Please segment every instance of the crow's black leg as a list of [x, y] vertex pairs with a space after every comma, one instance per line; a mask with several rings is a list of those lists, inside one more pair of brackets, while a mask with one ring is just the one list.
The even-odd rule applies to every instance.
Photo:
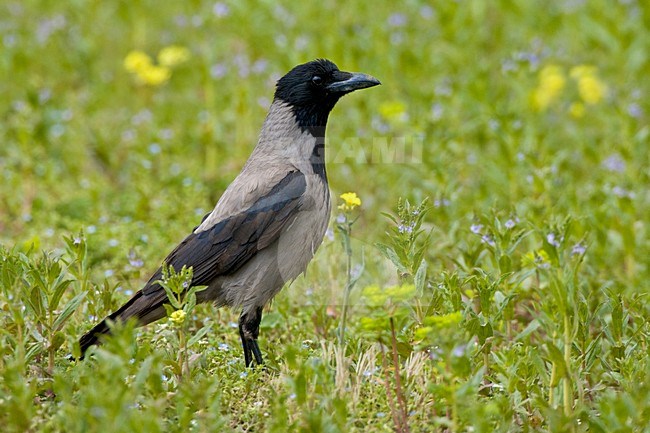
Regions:
[[246, 367], [252, 366], [253, 358], [258, 365], [264, 364], [261, 352], [258, 345], [257, 340], [259, 333], [259, 327], [262, 316], [262, 307], [258, 307], [254, 311], [242, 312], [239, 321], [239, 329], [243, 347]]
[[239, 331], [243, 349], [244, 353], [245, 361], [246, 368], [250, 366], [252, 362], [251, 349], [249, 348], [248, 341], [245, 336], [243, 329], [242, 318], [240, 317], [239, 327]]
[[264, 362], [262, 356], [257, 340], [253, 340], [251, 341], [252, 345], [252, 352], [258, 365], [262, 365]]

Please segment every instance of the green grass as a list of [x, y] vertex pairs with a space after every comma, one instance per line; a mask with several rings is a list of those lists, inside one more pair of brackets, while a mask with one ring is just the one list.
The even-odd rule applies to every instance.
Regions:
[[[6, 432], [169, 431], [324, 431], [328, 432], [451, 431], [642, 432], [650, 425], [649, 301], [650, 129], [649, 121], [650, 11], [643, 1], [537, 2], [521, 1], [409, 2], [405, 6], [354, 2], [277, 5], [273, 2], [54, 2], [9, 0], [0, 6], [0, 334], [0, 424]], [[343, 69], [371, 73], [384, 85], [343, 98], [332, 114], [328, 130], [329, 174], [334, 198], [353, 190], [363, 202], [347, 216], [355, 219], [347, 246], [345, 224], [337, 221], [306, 273], [278, 295], [265, 314], [260, 341], [268, 369], [245, 371], [236, 328], [238, 312], [197, 305], [181, 328], [169, 320], [137, 331], [128, 324], [86, 361], [68, 362], [79, 336], [139, 289], [165, 256], [211, 208], [252, 151], [277, 79], [293, 65], [327, 56]], [[170, 44], [188, 48], [191, 54], [161, 86], [140, 85], [122, 64], [129, 53], [139, 49], [153, 57]], [[586, 82], [574, 66], [593, 66]], [[346, 311], [344, 344], [339, 344], [341, 315]], [[188, 339], [207, 326], [208, 332], [196, 342]]]

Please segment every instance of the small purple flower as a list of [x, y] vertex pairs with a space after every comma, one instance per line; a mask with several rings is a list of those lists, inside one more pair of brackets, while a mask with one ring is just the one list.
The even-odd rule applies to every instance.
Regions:
[[253, 73], [258, 74], [260, 74], [266, 71], [268, 65], [268, 61], [265, 59], [258, 59], [253, 63], [252, 68]]
[[395, 46], [400, 45], [404, 42], [404, 34], [401, 32], [395, 32], [390, 35], [390, 43]]
[[450, 205], [450, 201], [448, 199], [444, 198], [440, 199], [435, 199], [433, 204], [435, 208], [446, 207], [447, 207]]
[[460, 357], [464, 356], [466, 348], [466, 345], [462, 345], [462, 344], [453, 348], [452, 354], [456, 357]]
[[210, 69], [210, 75], [213, 79], [217, 79], [221, 78], [225, 76], [227, 72], [227, 68], [224, 64], [220, 63], [219, 63], [212, 65]]
[[383, 134], [388, 133], [390, 130], [390, 126], [379, 117], [380, 116], [375, 116], [371, 121], [372, 126], [378, 133]]
[[308, 37], [304, 36], [299, 36], [295, 39], [294, 46], [295, 50], [298, 51], [305, 51], [310, 45], [310, 41]]
[[230, 349], [229, 345], [225, 343], [219, 343], [218, 346], [219, 350], [224, 351], [229, 351]]
[[135, 268], [139, 268], [143, 266], [144, 263], [142, 259], [137, 258], [133, 257], [135, 258], [129, 258], [129, 262], [131, 266]]
[[411, 234], [414, 228], [414, 224], [412, 223], [408, 225], [400, 224], [398, 227], [398, 232], [403, 234], [406, 233]]
[[472, 224], [470, 227], [470, 231], [475, 234], [480, 234], [482, 229], [483, 229], [483, 225], [481, 224]]
[[407, 18], [404, 14], [400, 13], [394, 13], [390, 15], [388, 19], [388, 23], [390, 27], [402, 27], [406, 25], [407, 23]]
[[352, 279], [356, 279], [359, 278], [363, 270], [363, 266], [359, 264], [356, 264], [351, 270], [350, 275]]
[[16, 45], [16, 41], [17, 41], [16, 35], [12, 34], [8, 34], [3, 37], [3, 43], [5, 47], [10, 48]]
[[347, 219], [345, 215], [341, 213], [337, 216], [336, 221], [337, 223], [341, 224], [345, 223]]
[[431, 109], [431, 117], [433, 121], [437, 121], [441, 119], [443, 116], [443, 112], [444, 112], [442, 104], [438, 102], [434, 103]]
[[612, 193], [616, 196], [620, 198], [628, 198], [633, 199], [635, 196], [634, 192], [632, 192], [624, 188], [619, 186], [616, 186], [612, 188]]
[[637, 103], [632, 103], [628, 105], [627, 110], [628, 114], [632, 117], [638, 119], [643, 116], [643, 110], [639, 104]]
[[511, 59], [506, 59], [501, 62], [501, 69], [502, 73], [507, 73], [513, 71], [517, 69], [517, 63]]
[[227, 4], [220, 2], [216, 2], [213, 6], [212, 11], [215, 16], [219, 18], [225, 17], [225, 16], [229, 15], [230, 11], [229, 7]]
[[123, 131], [122, 136], [121, 134], [122, 141], [129, 142], [134, 140], [136, 136], [136, 135], [135, 131], [131, 129], [126, 129], [128, 130]]
[[507, 229], [511, 229], [515, 227], [516, 223], [512, 218], [510, 218], [504, 224]]
[[161, 148], [159, 144], [157, 143], [151, 143], [148, 147], [148, 149], [149, 153], [154, 154], [158, 154], [161, 152]]
[[435, 86], [434, 91], [435, 95], [440, 97], [444, 97], [451, 96], [452, 92], [452, 88], [450, 84], [449, 80], [446, 79], [441, 82]]
[[482, 234], [481, 240], [482, 242], [487, 244], [492, 247], [493, 247], [496, 245], [494, 240], [492, 236], [487, 234], [483, 235]]
[[559, 247], [562, 240], [563, 239], [557, 239], [556, 234], [552, 232], [548, 234], [547, 235], [546, 239], [549, 244], [555, 246], [556, 248]]
[[38, 95], [38, 99], [40, 104], [42, 105], [49, 101], [52, 97], [52, 93], [51, 89], [47, 88], [43, 88], [39, 90]]
[[79, 237], [74, 237], [73, 240], [73, 244], [76, 245], [80, 245], [81, 243], [81, 238]]
[[139, 125], [150, 122], [153, 118], [153, 115], [151, 111], [147, 109], [143, 109], [137, 113], [132, 117], [131, 122], [134, 125]]
[[626, 163], [618, 153], [616, 153], [611, 155], [604, 160], [601, 165], [608, 170], [612, 172], [616, 172], [620, 173], [625, 171], [626, 167]]
[[165, 140], [169, 140], [174, 137], [174, 132], [172, 129], [166, 128], [165, 129], [161, 129], [159, 133], [161, 139]]
[[572, 249], [571, 255], [583, 255], [586, 251], [586, 244], [585, 246], [582, 242], [578, 242], [580, 243], [575, 244]]
[[420, 7], [420, 14], [422, 18], [427, 19], [427, 20], [432, 18], [434, 14], [434, 12], [433, 8], [427, 5]]

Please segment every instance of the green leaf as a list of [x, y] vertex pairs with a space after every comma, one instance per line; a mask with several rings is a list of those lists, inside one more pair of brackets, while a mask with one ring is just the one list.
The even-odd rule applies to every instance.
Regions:
[[163, 306], [165, 309], [167, 317], [168, 317], [174, 312], [178, 310], [171, 305], [166, 303]]
[[376, 243], [375, 245], [377, 249], [378, 248], [382, 255], [391, 261], [397, 268], [400, 273], [408, 273], [407, 269], [402, 263], [397, 254], [392, 247], [380, 243]]
[[169, 303], [174, 307], [174, 311], [177, 310], [182, 309], [182, 307], [177, 298], [176, 293], [172, 290], [168, 284], [163, 281], [158, 280], [157, 283], [165, 290]]
[[77, 295], [68, 302], [64, 307], [62, 311], [55, 321], [53, 325], [53, 330], [58, 331], [60, 330], [65, 322], [74, 312], [79, 306], [81, 302], [84, 298], [86, 296], [86, 292], [82, 292]]
[[208, 324], [197, 331], [188, 341], [187, 346], [191, 346], [197, 342], [203, 337], [211, 330], [212, 326], [212, 324]]
[[386, 330], [388, 326], [388, 321], [387, 317], [362, 317], [359, 322], [363, 330], [374, 332], [379, 331]]
[[276, 328], [280, 326], [283, 322], [282, 315], [278, 312], [271, 312], [264, 315], [260, 324], [261, 329], [267, 329]]
[[427, 273], [427, 262], [424, 260], [422, 260], [415, 275], [414, 282], [417, 296], [419, 297], [423, 296]]
[[65, 341], [65, 337], [63, 333], [59, 331], [58, 331], [53, 334], [53, 335], [51, 339], [51, 343], [48, 349], [53, 350], [57, 350]]
[[48, 304], [48, 308], [50, 312], [54, 312], [58, 307], [58, 305], [62, 296], [65, 291], [69, 286], [72, 280], [64, 280], [63, 278], [64, 274], [62, 273], [57, 280], [54, 289], [53, 294]]
[[135, 377], [131, 386], [135, 389], [140, 389], [144, 386], [147, 379], [150, 375], [151, 370], [154, 359], [151, 355], [142, 362]]
[[562, 353], [558, 347], [551, 342], [547, 342], [546, 344], [548, 355], [550, 360], [554, 365], [556, 369], [556, 374], [554, 378], [552, 378], [552, 382], [550, 385], [551, 387], [558, 386], [559, 380], [567, 375], [567, 367]]
[[515, 338], [515, 341], [519, 341], [524, 339], [534, 332], [536, 330], [541, 326], [541, 323], [536, 319], [534, 319], [527, 325], [525, 329], [518, 334]]

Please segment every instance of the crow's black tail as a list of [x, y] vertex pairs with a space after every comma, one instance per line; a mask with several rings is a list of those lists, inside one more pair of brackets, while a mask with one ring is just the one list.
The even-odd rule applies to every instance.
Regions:
[[110, 333], [109, 322], [124, 322], [132, 317], [136, 318], [140, 326], [148, 324], [165, 316], [165, 310], [163, 306], [166, 296], [164, 291], [161, 289], [149, 295], [144, 295], [140, 289], [132, 298], [116, 311], [103, 320], [81, 337], [79, 341], [82, 360], [86, 352], [92, 345], [97, 345], [101, 343], [101, 337]]
[[107, 334], [110, 332], [106, 319], [104, 319], [92, 329], [81, 337], [79, 341], [80, 347], [81, 355], [80, 359], [83, 359], [87, 350], [92, 346], [100, 344], [100, 336]]

